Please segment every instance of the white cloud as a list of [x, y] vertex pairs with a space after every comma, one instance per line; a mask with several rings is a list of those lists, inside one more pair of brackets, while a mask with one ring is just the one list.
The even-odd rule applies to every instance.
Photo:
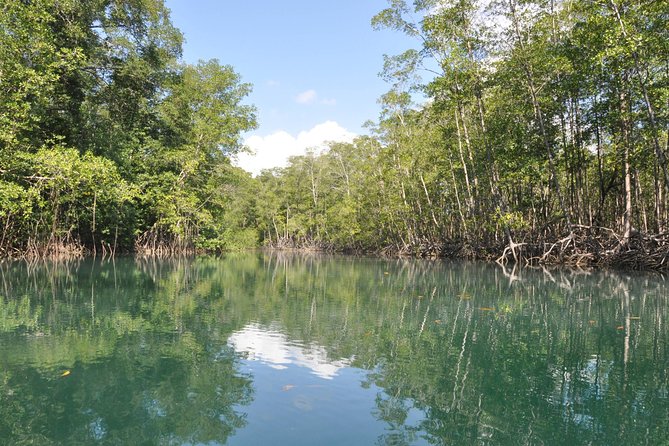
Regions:
[[236, 160], [236, 165], [256, 175], [263, 169], [286, 166], [289, 157], [305, 154], [307, 149], [322, 150], [326, 148], [326, 143], [330, 141], [340, 141], [351, 142], [357, 135], [347, 130], [334, 121], [327, 121], [294, 136], [284, 131], [279, 131], [265, 136], [253, 135], [245, 140], [245, 143], [255, 154], [241, 153]]
[[314, 102], [317, 98], [317, 94], [315, 90], [311, 89], [300, 93], [295, 97], [295, 101], [300, 104], [310, 104]]

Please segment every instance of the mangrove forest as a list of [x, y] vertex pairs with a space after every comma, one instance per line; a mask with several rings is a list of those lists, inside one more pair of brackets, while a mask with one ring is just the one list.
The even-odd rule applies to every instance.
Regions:
[[172, 23], [164, 0], [8, 0], [0, 5], [0, 256], [35, 257], [129, 252], [164, 254], [233, 250], [259, 246], [433, 257], [485, 258], [505, 262], [605, 265], [647, 269], [666, 269], [669, 261], [669, 2], [646, 0], [393, 0], [371, 20], [371, 26], [409, 35], [416, 46], [398, 54], [379, 56], [379, 68], [389, 90], [379, 100], [379, 119], [367, 124], [368, 134], [290, 159], [289, 166], [267, 170], [254, 177], [234, 164], [235, 156], [245, 149], [242, 135], [256, 127], [256, 109], [245, 100], [252, 89], [232, 67], [213, 59], [189, 65], [181, 61], [183, 35]]

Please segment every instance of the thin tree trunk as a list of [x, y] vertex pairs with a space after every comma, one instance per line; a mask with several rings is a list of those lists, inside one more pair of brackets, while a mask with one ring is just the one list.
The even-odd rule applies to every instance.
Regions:
[[457, 131], [458, 149], [459, 156], [463, 167], [463, 172], [465, 177], [465, 181], [468, 197], [469, 210], [472, 211], [474, 207], [474, 199], [470, 182], [467, 164], [464, 158], [462, 143], [462, 138], [460, 121], [457, 109], [454, 114], [455, 115], [455, 119]]
[[463, 212], [456, 178], [454, 173], [453, 162], [449, 154], [448, 160], [449, 160], [451, 175], [452, 177], [455, 196], [458, 207], [458, 212], [460, 216], [462, 222], [463, 230], [463, 234], [466, 240], [468, 235], [467, 224], [466, 219]]
[[[669, 172], [667, 166], [667, 159], [660, 145], [656, 120], [655, 112], [649, 97], [648, 90], [642, 74], [642, 68], [638, 53], [633, 50], [632, 55], [634, 62], [636, 76], [642, 91], [644, 103], [648, 114], [653, 143], [657, 159], [662, 169], [665, 181], [665, 188], [669, 191]], [[608, 0], [620, 25], [623, 35], [627, 40], [629, 37], [624, 22], [622, 19], [619, 9], [613, 0]], [[643, 66], [643, 71], [647, 72], [647, 67]]]
[[630, 159], [630, 127], [628, 109], [629, 106], [627, 93], [625, 90], [625, 75], [623, 81], [623, 86], [620, 93], [621, 132], [622, 134], [621, 141], [623, 153], [624, 183], [624, 197], [625, 209], [623, 221], [624, 226], [623, 245], [627, 244], [632, 231], [632, 212], [633, 214], [632, 203], [631, 176]]
[[[551, 178], [555, 192], [558, 198], [559, 205], [571, 233], [572, 227], [570, 214], [565, 205], [560, 186], [557, 174], [554, 157], [545, 124], [542, 110], [537, 97], [537, 90], [531, 68], [525, 57], [521, 57], [521, 61], [526, 78], [527, 84], [535, 115], [538, 121], [543, 142], [547, 153]], [[526, 50], [521, 36], [515, 4], [515, 0], [508, 0], [511, 14], [512, 22], [518, 46], [524, 56]]]

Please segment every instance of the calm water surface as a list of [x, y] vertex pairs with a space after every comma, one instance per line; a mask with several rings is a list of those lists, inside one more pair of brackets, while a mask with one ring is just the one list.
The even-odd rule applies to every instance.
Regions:
[[163, 261], [125, 258], [102, 262], [90, 260], [67, 264], [0, 263], [0, 444], [295, 445], [601, 444], [606, 445], [666, 444], [669, 428], [667, 285], [662, 276], [530, 270], [514, 271], [483, 264], [382, 260], [252, 253], [215, 258]]

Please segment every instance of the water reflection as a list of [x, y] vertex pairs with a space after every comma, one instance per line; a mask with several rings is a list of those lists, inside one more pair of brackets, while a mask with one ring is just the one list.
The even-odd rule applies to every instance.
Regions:
[[258, 444], [258, 438], [301, 444], [350, 442], [388, 444], [662, 444], [669, 428], [667, 285], [662, 276], [588, 271], [511, 269], [481, 264], [262, 254], [244, 254], [221, 258], [179, 259], [170, 261], [119, 259], [114, 262], [79, 261], [68, 265], [0, 263], [0, 444], [51, 444], [131, 443], [164, 444]]
[[194, 444], [214, 441], [223, 442], [246, 423], [237, 406], [246, 405], [252, 400], [253, 392], [250, 379], [239, 372], [238, 359], [231, 349], [223, 349], [216, 330], [185, 320], [188, 316], [174, 299], [164, 296], [156, 284], [137, 272], [133, 263], [123, 262], [120, 269], [111, 263], [78, 262], [70, 265], [46, 264], [40, 267], [17, 264], [3, 265], [1, 270], [5, 294], [0, 300], [0, 444]]
[[261, 361], [270, 367], [279, 370], [286, 369], [288, 365], [308, 368], [315, 375], [324, 379], [331, 379], [336, 376], [339, 370], [349, 365], [350, 361], [346, 359], [330, 360], [325, 349], [313, 343], [305, 346], [298, 341], [291, 342], [286, 335], [275, 328], [265, 328], [257, 324], [249, 324], [240, 330], [233, 333], [229, 338], [229, 343], [237, 352], [245, 354], [245, 358], [252, 361]]

